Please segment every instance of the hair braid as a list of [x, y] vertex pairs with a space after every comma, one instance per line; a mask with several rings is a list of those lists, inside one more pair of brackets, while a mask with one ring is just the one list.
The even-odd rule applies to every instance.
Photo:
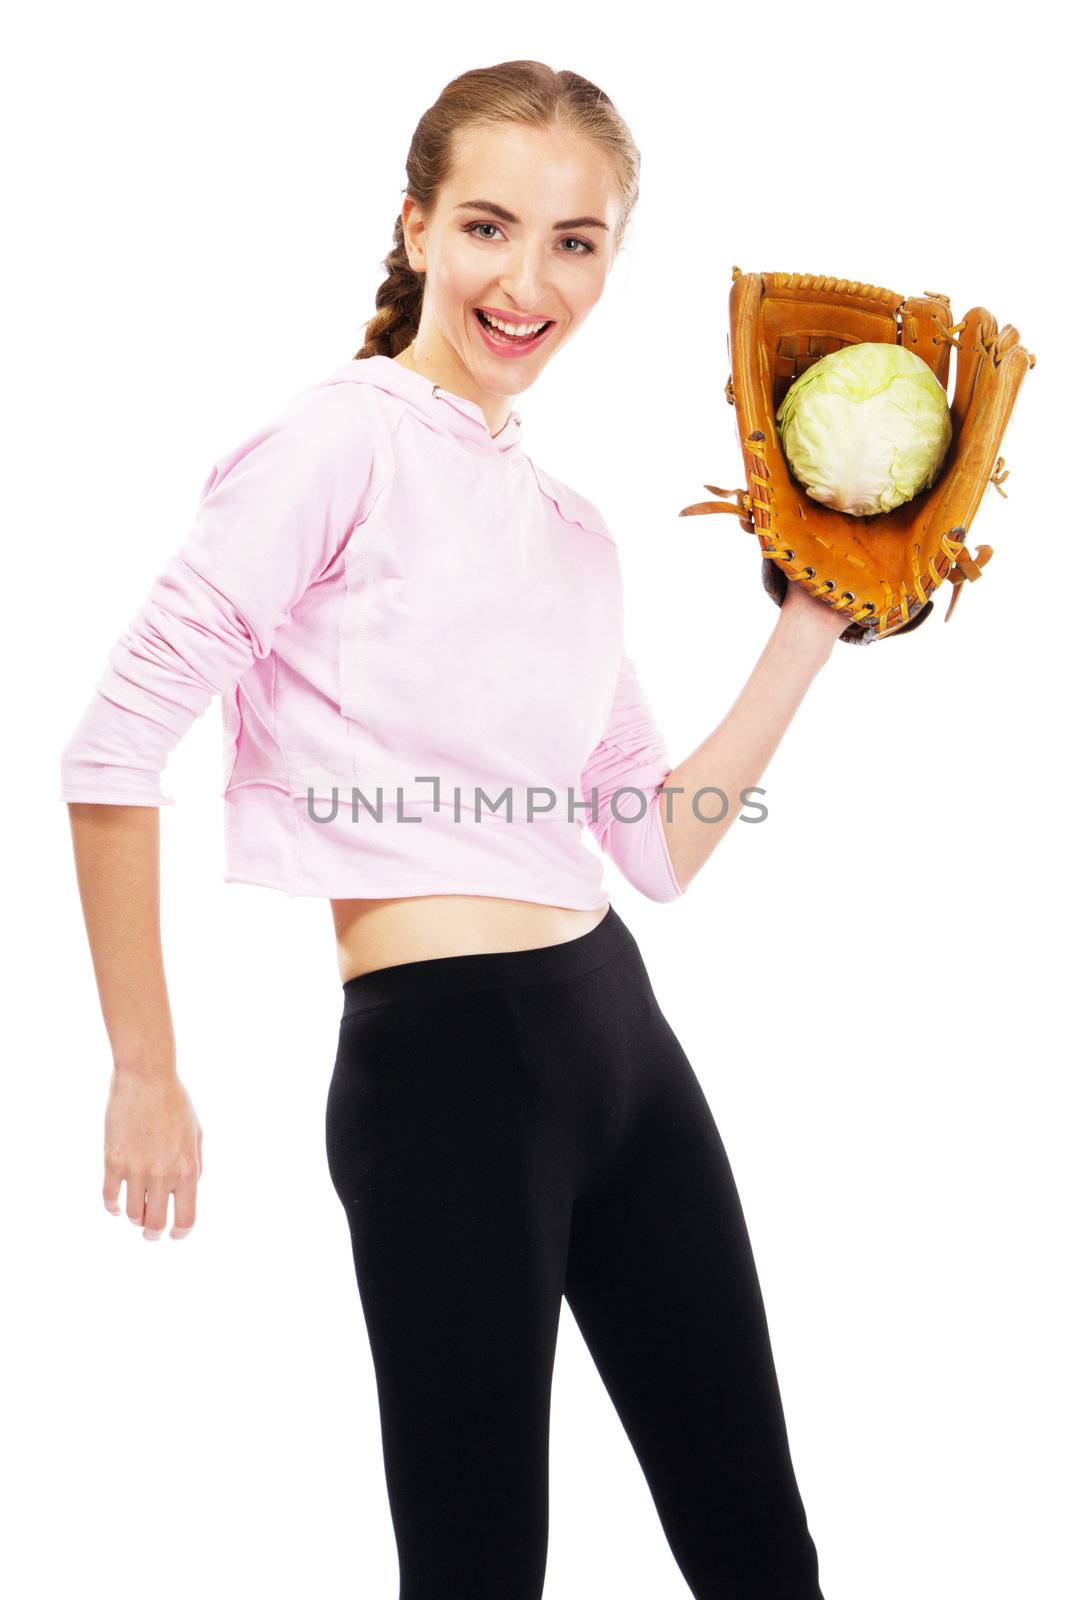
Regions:
[[420, 321], [425, 275], [411, 268], [406, 251], [402, 216], [398, 215], [395, 223], [393, 248], [382, 263], [387, 273], [375, 296], [376, 315], [367, 322], [363, 346], [357, 354], [356, 359], [377, 355], [396, 356], [413, 340]]

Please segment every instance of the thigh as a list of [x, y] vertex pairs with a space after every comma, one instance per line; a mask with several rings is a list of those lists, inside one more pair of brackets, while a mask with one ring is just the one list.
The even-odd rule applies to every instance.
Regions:
[[699, 1081], [658, 1006], [644, 1005], [639, 1039], [646, 1085], [617, 1151], [592, 1188], [574, 1203], [565, 1295], [642, 1466], [673, 1553], [699, 1600], [821, 1600], [815, 1553], [793, 1469], [762, 1295], [742, 1207], [725, 1149]]
[[567, 1252], [570, 1200], [542, 1094], [502, 1007], [490, 996], [461, 995], [443, 999], [392, 1003], [343, 1023], [325, 1117], [330, 1173], [348, 1218], [356, 1273], [376, 1373], [387, 1486], [399, 1551], [402, 1600], [541, 1596], [547, 1553], [550, 1390]]

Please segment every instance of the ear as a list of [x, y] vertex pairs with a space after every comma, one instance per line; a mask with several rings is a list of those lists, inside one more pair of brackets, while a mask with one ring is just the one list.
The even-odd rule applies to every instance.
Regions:
[[426, 225], [426, 219], [422, 208], [409, 194], [405, 194], [401, 210], [401, 215], [409, 263], [414, 271], [425, 270], [425, 261], [423, 241]]

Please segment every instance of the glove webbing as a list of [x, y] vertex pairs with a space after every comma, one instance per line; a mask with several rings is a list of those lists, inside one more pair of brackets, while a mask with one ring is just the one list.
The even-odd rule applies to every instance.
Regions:
[[[757, 491], [771, 489], [771, 480], [754, 467], [750, 471], [753, 493], [743, 488], [731, 490], [705, 483], [708, 492], [726, 497], [733, 495], [736, 501], [706, 502], [685, 511], [715, 512], [736, 514], [746, 531], [757, 532], [752, 513], [761, 511], [765, 520], [759, 531], [770, 539], [771, 502]], [[935, 589], [943, 580], [953, 583], [953, 593], [944, 620], [949, 621], [966, 580], [975, 580], [994, 552], [989, 545], [978, 545], [973, 558], [965, 547], [966, 529], [953, 529], [965, 538], [953, 539], [950, 532], [941, 534], [940, 545], [952, 565], [944, 580], [939, 575], [935, 556], [927, 564]], [[853, 612], [854, 592], [846, 590], [837, 598], [830, 598], [836, 581], [829, 578], [808, 587], [809, 592], [858, 620], [863, 612], [877, 610], [872, 602], [864, 602]], [[894, 605], [898, 603], [902, 622], [908, 619], [911, 594], [907, 584], [901, 584], [899, 602], [889, 581], [879, 577], [883, 593], [883, 606], [878, 627], [879, 636], [889, 631], [887, 618]], [[763, 557], [780, 561], [788, 577], [813, 578], [815, 570], [809, 566], [799, 569], [791, 565], [795, 558], [794, 550], [773, 543], [760, 549]], [[929, 597], [923, 589], [919, 560], [919, 545], [912, 545], [913, 590], [921, 605]], [[745, 447], [764, 465], [767, 441], [759, 431], [748, 436]], [[1005, 497], [1001, 484], [1008, 475], [1002, 457], [998, 457], [990, 480], [1001, 495]], [[856, 560], [846, 553], [845, 559]]]

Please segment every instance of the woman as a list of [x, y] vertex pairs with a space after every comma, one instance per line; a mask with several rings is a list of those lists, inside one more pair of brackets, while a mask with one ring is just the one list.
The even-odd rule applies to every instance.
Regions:
[[[663, 901], [682, 895], [754, 786], [843, 625], [830, 607], [791, 587], [770, 640], [727, 718], [689, 758], [673, 770], [623, 642], [618, 550], [595, 505], [530, 461], [512, 405], [598, 302], [637, 198], [638, 152], [612, 103], [585, 78], [518, 61], [460, 76], [420, 120], [409, 154], [407, 194], [364, 348], [211, 470], [192, 535], [151, 590], [62, 756], [80, 890], [115, 1065], [107, 1114], [104, 1200], [158, 1238], [175, 1194], [173, 1238], [192, 1229], [203, 1136], [178, 1072], [160, 952], [157, 885], [159, 777], [170, 749], [218, 693], [227, 731], [227, 878], [331, 899], [344, 1006], [325, 1119], [329, 1171], [346, 1212], [377, 1379], [387, 1482], [405, 1600], [540, 1596], [547, 1554], [549, 1393], [561, 1297], [565, 1294], [637, 1452], [674, 1555], [695, 1595], [820, 1600], [816, 1553], [794, 1477], [758, 1278], [732, 1173], [697, 1077], [658, 1006], [635, 941], [602, 892], [600, 863], [580, 842], [582, 822], [640, 891]], [[725, 792], [730, 809], [715, 826], [689, 797], [706, 785]]]

